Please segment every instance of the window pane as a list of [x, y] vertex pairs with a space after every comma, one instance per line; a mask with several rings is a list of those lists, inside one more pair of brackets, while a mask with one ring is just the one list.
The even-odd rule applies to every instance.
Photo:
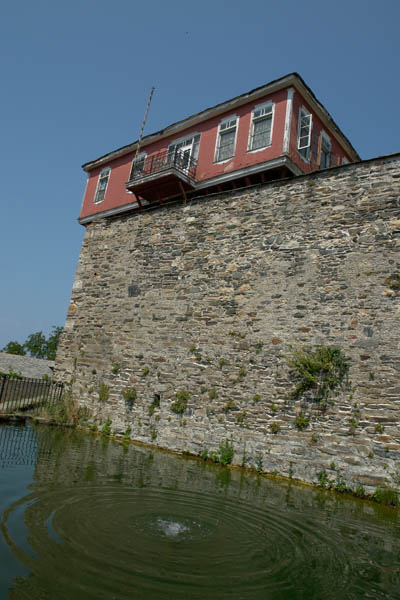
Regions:
[[272, 122], [271, 116], [258, 120], [253, 123], [253, 137], [251, 147], [253, 149], [260, 148], [269, 145], [270, 141], [271, 128]]
[[234, 153], [235, 130], [223, 133], [220, 133], [220, 142], [218, 156], [218, 160], [223, 160], [232, 157]]

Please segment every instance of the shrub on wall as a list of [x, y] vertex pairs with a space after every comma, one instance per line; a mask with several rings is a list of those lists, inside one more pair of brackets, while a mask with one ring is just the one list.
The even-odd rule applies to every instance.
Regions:
[[330, 346], [318, 346], [315, 350], [307, 349], [298, 349], [294, 351], [292, 356], [288, 361], [294, 377], [297, 382], [296, 386], [291, 395], [297, 399], [306, 393], [311, 392], [313, 400], [325, 403], [328, 401], [329, 394], [335, 389], [343, 384], [347, 377], [350, 365], [341, 348]]
[[187, 406], [187, 403], [190, 397], [188, 392], [184, 390], [179, 390], [176, 394], [176, 400], [172, 403], [171, 408], [171, 410], [177, 414], [183, 414]]

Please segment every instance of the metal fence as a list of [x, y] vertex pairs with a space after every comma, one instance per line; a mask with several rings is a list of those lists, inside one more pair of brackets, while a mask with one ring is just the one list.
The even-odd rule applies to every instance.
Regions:
[[0, 413], [10, 413], [19, 410], [27, 410], [42, 406], [50, 407], [60, 402], [62, 397], [63, 387], [62, 383], [55, 382], [48, 380], [29, 378], [21, 378], [3, 374], [0, 378]]
[[134, 182], [147, 176], [174, 168], [194, 179], [197, 165], [197, 160], [192, 157], [189, 152], [175, 149], [163, 151], [153, 155], [150, 155], [133, 163], [128, 184]]

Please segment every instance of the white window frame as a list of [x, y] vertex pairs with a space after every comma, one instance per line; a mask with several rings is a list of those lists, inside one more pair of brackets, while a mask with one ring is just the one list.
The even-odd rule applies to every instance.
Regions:
[[[320, 161], [320, 168], [329, 168], [331, 165], [331, 159], [332, 147], [331, 140], [327, 133], [325, 131], [321, 131], [321, 140]], [[328, 164], [322, 167], [321, 166], [322, 156], [324, 152], [326, 152], [328, 157], [327, 160]]]
[[[224, 163], [230, 161], [235, 156], [236, 148], [237, 136], [238, 132], [239, 118], [237, 115], [231, 115], [225, 118], [219, 123], [214, 156], [214, 163]], [[222, 135], [230, 130], [232, 130], [235, 126], [235, 134], [233, 146], [233, 151], [232, 156], [223, 159], [219, 159], [219, 154], [221, 143], [221, 132]], [[234, 121], [235, 122], [234, 126], [229, 124]]]
[[135, 163], [138, 163], [143, 161], [143, 167], [145, 166], [145, 162], [147, 157], [147, 152], [143, 151], [144, 152], [139, 153], [137, 157], [136, 158], [134, 157], [132, 161], [130, 173], [130, 180], [132, 179], [133, 169]]
[[[255, 106], [252, 111], [251, 122], [249, 130], [249, 133], [247, 149], [248, 152], [258, 152], [263, 150], [266, 148], [271, 146], [273, 133], [274, 119], [275, 103], [269, 101], [259, 105]], [[271, 126], [269, 139], [266, 145], [255, 148], [251, 147], [254, 139], [254, 123], [265, 119], [271, 114]], [[255, 113], [258, 111], [265, 111], [264, 113], [255, 117]]]
[[[111, 169], [110, 167], [104, 167], [99, 174], [96, 190], [94, 198], [94, 204], [98, 204], [104, 201], [106, 194], [110, 177]], [[102, 191], [100, 187], [101, 182], [106, 176], [107, 178], [104, 190], [104, 194], [103, 194], [101, 199], [99, 201], [98, 197]]]
[[[299, 110], [298, 124], [297, 145], [297, 151], [304, 161], [309, 162], [311, 150], [311, 142], [312, 126], [313, 122], [312, 115], [304, 106], [301, 106]], [[303, 117], [309, 117], [309, 122], [308, 126], [309, 128], [308, 135], [300, 137], [301, 129], [301, 125]]]
[[[180, 144], [183, 146], [187, 146], [191, 145], [191, 149], [190, 158], [196, 160], [197, 160], [199, 154], [199, 150], [201, 139], [201, 133], [197, 132], [193, 132], [192, 134], [184, 136], [175, 140], [168, 145], [167, 157], [171, 156], [175, 151], [176, 146]], [[194, 138], [198, 137], [198, 143], [194, 142]]]

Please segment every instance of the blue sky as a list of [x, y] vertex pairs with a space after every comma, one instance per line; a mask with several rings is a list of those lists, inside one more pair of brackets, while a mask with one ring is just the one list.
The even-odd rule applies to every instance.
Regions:
[[150, 1], [58, 0], [3, 0], [0, 24], [0, 68], [2, 83], [0, 122], [1, 223], [0, 234], [0, 348], [12, 339], [23, 342], [30, 333], [41, 330], [47, 334], [54, 324], [63, 326], [84, 230], [77, 222], [86, 180], [81, 164], [137, 139], [151, 86], [156, 86], [145, 134], [294, 71], [299, 72], [364, 159], [400, 151], [400, 122], [399, 118], [400, 8], [399, 0], [352, 0], [332, 2], [283, 0], [272, 2], [267, 0], [229, 1], [155, 0]]

